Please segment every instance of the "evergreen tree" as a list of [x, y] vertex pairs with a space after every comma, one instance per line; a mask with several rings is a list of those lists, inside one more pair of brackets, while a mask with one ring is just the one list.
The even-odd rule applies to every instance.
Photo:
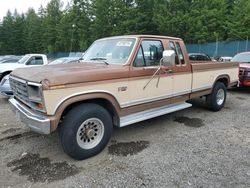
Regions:
[[24, 33], [25, 45], [26, 53], [32, 53], [39, 52], [43, 52], [42, 37], [43, 34], [41, 29], [42, 27], [42, 22], [40, 17], [35, 13], [34, 9], [29, 9], [26, 15]]
[[50, 53], [54, 53], [58, 52], [59, 47], [58, 35], [58, 28], [60, 21], [62, 17], [62, 12], [61, 10], [62, 4], [60, 0], [51, 0], [48, 4], [46, 10], [46, 15], [44, 19], [43, 28], [44, 26], [45, 31], [43, 35], [43, 43], [46, 48], [46, 52]]
[[232, 14], [229, 18], [227, 29], [230, 41], [231, 40], [241, 40], [245, 39], [250, 36], [250, 1], [242, 0], [236, 0], [233, 9]]

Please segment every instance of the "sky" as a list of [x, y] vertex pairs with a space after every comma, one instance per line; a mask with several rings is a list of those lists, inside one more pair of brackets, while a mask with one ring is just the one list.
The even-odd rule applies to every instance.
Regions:
[[[5, 16], [8, 10], [11, 10], [9, 11], [14, 12], [15, 9], [17, 9], [18, 13], [25, 13], [28, 9], [30, 7], [34, 8], [37, 12], [40, 6], [41, 5], [46, 6], [47, 4], [50, 0], [0, 0], [0, 21]], [[66, 3], [70, 0], [60, 0], [65, 3], [63, 4], [66, 5]]]

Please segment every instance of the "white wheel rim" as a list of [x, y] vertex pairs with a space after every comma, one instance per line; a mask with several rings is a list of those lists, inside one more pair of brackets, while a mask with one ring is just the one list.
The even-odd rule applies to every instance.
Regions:
[[216, 96], [216, 101], [218, 105], [222, 105], [225, 99], [225, 93], [223, 89], [219, 89]]
[[77, 133], [77, 142], [80, 147], [84, 149], [91, 149], [97, 146], [101, 141], [104, 135], [104, 125], [102, 121], [100, 119], [96, 118], [90, 118], [83, 122], [79, 127]]

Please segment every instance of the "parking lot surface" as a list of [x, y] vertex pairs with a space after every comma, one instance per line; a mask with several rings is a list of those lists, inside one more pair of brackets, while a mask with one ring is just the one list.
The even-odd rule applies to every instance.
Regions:
[[0, 187], [70, 187], [186, 187], [229, 187], [250, 187], [250, 90], [238, 89], [229, 91], [225, 108], [218, 112], [207, 111], [203, 98], [191, 101], [194, 107], [122, 128], [115, 128], [112, 138], [107, 147], [99, 155], [83, 161], [77, 161], [67, 156], [63, 151], [56, 133], [46, 136], [34, 133], [17, 121], [8, 104], [7, 99], [0, 97]]

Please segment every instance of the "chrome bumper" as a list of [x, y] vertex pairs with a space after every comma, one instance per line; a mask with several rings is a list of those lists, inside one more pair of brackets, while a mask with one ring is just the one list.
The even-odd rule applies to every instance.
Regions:
[[35, 112], [26, 107], [15, 99], [14, 98], [10, 98], [9, 101], [11, 105], [12, 109], [15, 113], [18, 119], [29, 127], [32, 131], [42, 134], [50, 134], [50, 126], [51, 128], [50, 120], [45, 116], [37, 112]]

